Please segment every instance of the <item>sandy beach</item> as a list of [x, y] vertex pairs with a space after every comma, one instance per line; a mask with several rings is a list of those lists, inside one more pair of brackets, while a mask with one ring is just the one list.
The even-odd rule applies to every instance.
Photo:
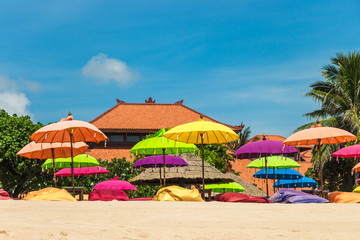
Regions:
[[240, 203], [205, 202], [120, 202], [116, 201], [108, 202], [57, 202], [43, 201], [39, 202], [7, 200], [0, 202], [0, 239], [139, 239], [352, 239], [358, 237], [360, 209], [360, 204], [264, 204]]

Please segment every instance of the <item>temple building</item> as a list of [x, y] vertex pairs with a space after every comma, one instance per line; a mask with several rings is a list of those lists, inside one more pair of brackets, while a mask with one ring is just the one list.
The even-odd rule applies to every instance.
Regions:
[[[107, 135], [109, 140], [106, 144], [102, 143], [96, 144], [92, 143], [88, 152], [92, 157], [110, 160], [113, 158], [120, 158], [125, 157], [129, 161], [129, 151], [135, 144], [145, 138], [147, 134], [155, 132], [163, 128], [171, 128], [175, 126], [199, 120], [201, 113], [188, 107], [183, 104], [183, 100], [173, 103], [156, 103], [151, 97], [143, 103], [129, 103], [116, 99], [117, 104], [94, 119], [89, 122], [97, 127]], [[241, 131], [244, 126], [234, 126], [222, 123], [204, 114], [204, 120], [220, 123], [229, 127], [237, 133]]]

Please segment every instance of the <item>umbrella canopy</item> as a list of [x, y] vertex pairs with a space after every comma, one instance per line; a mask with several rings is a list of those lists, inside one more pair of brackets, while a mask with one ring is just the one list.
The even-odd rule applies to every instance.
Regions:
[[[71, 150], [71, 158], [73, 163], [73, 147], [72, 143], [79, 142], [99, 142], [104, 141], [108, 139], [98, 128], [91, 124], [87, 122], [76, 120], [74, 120], [70, 112], [69, 115], [66, 119], [61, 119], [61, 121], [56, 123], [50, 124], [46, 126], [41, 128], [31, 135], [30, 138], [37, 143], [43, 143], [70, 142]], [[75, 187], [74, 174], [72, 174], [72, 181], [73, 193], [75, 196]], [[71, 167], [73, 172], [74, 167], [72, 162]]]
[[[140, 167], [147, 168], [161, 167], [164, 165], [163, 156], [161, 155], [156, 155], [154, 156], [149, 156], [138, 160], [134, 163], [133, 167], [136, 168], [142, 168]], [[172, 155], [166, 155], [165, 158], [165, 167], [171, 167], [186, 166], [188, 165], [186, 161], [180, 157], [176, 157]]]
[[360, 157], [360, 144], [356, 145], [354, 145], [342, 148], [332, 154], [332, 156], [346, 158], [356, 158]]
[[[203, 144], [217, 144], [231, 142], [235, 141], [240, 137], [233, 130], [226, 126], [218, 123], [203, 120], [202, 114], [199, 121], [193, 122], [176, 126], [162, 135], [165, 137], [177, 141], [181, 142], [197, 144], [202, 144], [202, 163], [203, 169], [204, 167], [204, 159]], [[205, 181], [204, 170], [202, 170], [203, 176], [202, 175], [203, 184], [203, 190], [205, 186]]]
[[[74, 168], [74, 175], [77, 176], [94, 175], [101, 174], [105, 174], [111, 172], [106, 169], [102, 167], [96, 166], [94, 167], [90, 167]], [[66, 168], [62, 169], [57, 172], [56, 171], [56, 176], [61, 177], [71, 177], [71, 168]]]
[[360, 173], [360, 163], [356, 164], [352, 169], [352, 171], [359, 171]]
[[317, 182], [314, 180], [310, 178], [306, 177], [301, 177], [303, 178], [292, 180], [280, 180], [276, 181], [273, 187], [286, 188], [294, 188], [311, 187], [315, 187], [317, 186]]
[[[70, 143], [36, 143], [33, 141], [23, 147], [17, 154], [18, 155], [31, 159], [38, 159], [59, 158], [66, 158], [71, 157], [71, 148]], [[88, 145], [83, 142], [77, 142], [73, 144], [73, 155], [75, 156], [84, 153], [88, 149]]]
[[165, 154], [178, 154], [183, 153], [194, 152], [199, 149], [193, 144], [189, 144], [181, 142], [177, 142], [163, 137], [162, 135], [166, 132], [165, 129], [162, 129], [157, 132], [155, 137], [145, 139], [137, 143], [130, 151], [130, 152], [135, 154], [138, 155], [159, 155], [163, 154], [163, 149], [165, 149]]
[[[86, 167], [97, 166], [99, 165], [98, 161], [93, 157], [89, 155], [85, 154], [81, 154], [76, 156], [73, 158], [73, 166], [76, 168]], [[55, 168], [58, 169], [66, 168], [70, 168], [72, 162], [71, 158], [56, 158], [55, 161]], [[46, 168], [44, 169], [50, 168], [53, 166], [52, 159], [47, 159], [42, 166], [42, 168]]]
[[265, 166], [265, 157], [258, 159], [255, 160], [249, 163], [246, 167], [249, 168], [257, 168], [262, 169], [266, 167], [269, 168], [281, 169], [292, 168], [300, 167], [300, 166], [297, 162], [292, 159], [279, 156], [270, 156], [272, 157], [267, 157], [267, 162]]
[[320, 188], [322, 191], [323, 185], [322, 167], [321, 160], [321, 154], [320, 145], [327, 144], [339, 144], [356, 140], [357, 138], [356, 136], [344, 130], [338, 128], [328, 127], [322, 127], [321, 124], [316, 124], [318, 125], [313, 126], [309, 129], [306, 129], [295, 133], [286, 139], [284, 142], [285, 145], [291, 145], [295, 146], [304, 145], [319, 145], [319, 157], [320, 173], [319, 171], [320, 179]]
[[137, 188], [133, 185], [126, 181], [120, 180], [119, 181], [117, 176], [113, 179], [101, 182], [94, 186], [93, 189], [108, 189], [127, 190], [132, 190], [137, 191]]
[[297, 152], [296, 148], [293, 146], [287, 146], [283, 144], [284, 143], [280, 141], [266, 140], [262, 140], [264, 141], [251, 142], [247, 144], [244, 145], [237, 150], [234, 155], [237, 159], [241, 159], [258, 158], [267, 155], [277, 155], [290, 156], [294, 156]]
[[295, 133], [286, 139], [283, 143], [286, 145], [291, 145], [295, 146], [302, 145], [312, 145], [335, 144], [339, 144], [357, 140], [356, 139], [356, 136], [342, 129], [330, 127], [324, 127], [318, 126], [320, 127], [315, 127], [308, 129], [303, 130]]
[[235, 182], [229, 182], [231, 183], [217, 184], [207, 184], [205, 187], [205, 189], [212, 189], [212, 191], [220, 193], [231, 192], [244, 192], [245, 190], [241, 185]]
[[98, 143], [104, 141], [108, 139], [105, 134], [101, 132], [98, 128], [91, 124], [90, 123], [78, 120], [69, 120], [65, 121], [61, 121], [56, 123], [50, 124], [41, 128], [34, 133], [30, 136], [31, 140], [32, 140], [38, 143], [44, 143], [67, 142], [94, 142]]
[[[303, 177], [299, 172], [295, 170], [290, 168], [286, 169], [277, 169], [269, 168], [271, 169], [267, 169], [267, 174], [269, 179], [283, 179], [288, 180], [295, 179], [299, 179]], [[253, 177], [262, 179], [266, 178], [266, 176], [265, 169], [261, 169], [254, 174]]]

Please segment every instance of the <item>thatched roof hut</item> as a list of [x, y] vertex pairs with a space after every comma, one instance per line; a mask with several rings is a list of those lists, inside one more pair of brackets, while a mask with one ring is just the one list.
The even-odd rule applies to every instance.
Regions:
[[[188, 164], [188, 166], [170, 168], [166, 168], [166, 184], [168, 185], [175, 184], [180, 186], [191, 185], [200, 185], [202, 182], [202, 162], [201, 158], [196, 155], [192, 153], [185, 153], [180, 155]], [[129, 181], [133, 184], [140, 185], [159, 185], [159, 169], [149, 168]], [[222, 173], [208, 163], [206, 161], [204, 166], [205, 174], [205, 184], [218, 183], [222, 183], [233, 182], [232, 178]]]

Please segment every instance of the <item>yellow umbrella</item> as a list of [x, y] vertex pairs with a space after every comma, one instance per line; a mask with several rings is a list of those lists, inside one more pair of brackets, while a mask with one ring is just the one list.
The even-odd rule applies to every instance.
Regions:
[[177, 141], [181, 142], [197, 144], [201, 144], [202, 148], [202, 178], [203, 190], [205, 185], [204, 168], [204, 155], [203, 144], [217, 144], [231, 142], [236, 141], [239, 137], [233, 130], [226, 126], [218, 123], [203, 120], [203, 115], [201, 115], [199, 121], [189, 123], [176, 126], [163, 134], [163, 137]]

